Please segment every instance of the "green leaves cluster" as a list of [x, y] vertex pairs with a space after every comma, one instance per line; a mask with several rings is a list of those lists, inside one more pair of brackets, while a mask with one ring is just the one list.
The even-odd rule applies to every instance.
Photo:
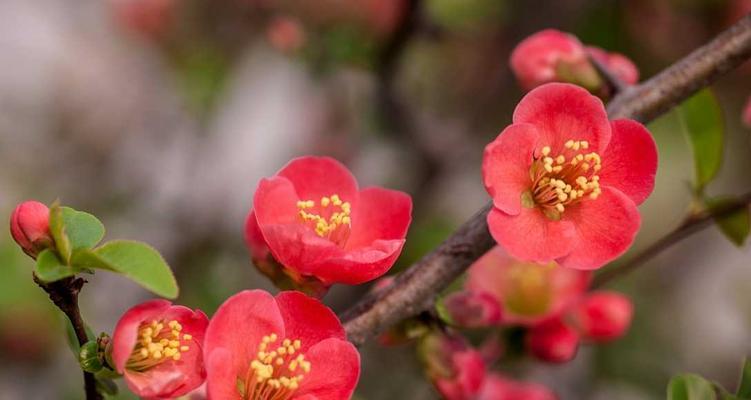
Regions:
[[751, 362], [747, 359], [744, 363], [740, 380], [736, 393], [731, 393], [717, 384], [695, 374], [681, 374], [673, 377], [669, 383], [667, 393], [667, 400], [751, 400]]
[[55, 248], [46, 249], [38, 255], [35, 272], [37, 277], [44, 282], [52, 282], [84, 272], [93, 272], [93, 270], [105, 270], [123, 275], [158, 295], [167, 298], [176, 298], [178, 294], [178, 286], [170, 268], [162, 257], [153, 247], [141, 242], [125, 240], [114, 240], [97, 247], [104, 236], [105, 230], [103, 224], [93, 215], [55, 204], [50, 209], [50, 231], [55, 243]]
[[[725, 124], [721, 106], [711, 90], [704, 89], [687, 100], [677, 108], [682, 126], [693, 153], [695, 170], [694, 185], [694, 192], [697, 202], [705, 209], [711, 212], [722, 209], [739, 201], [732, 197], [713, 198], [706, 196], [705, 191], [706, 186], [717, 174], [721, 166], [723, 157]], [[738, 207], [738, 211], [728, 214], [716, 219], [717, 226], [730, 241], [739, 246], [743, 245], [751, 229], [751, 218], [748, 207]]]

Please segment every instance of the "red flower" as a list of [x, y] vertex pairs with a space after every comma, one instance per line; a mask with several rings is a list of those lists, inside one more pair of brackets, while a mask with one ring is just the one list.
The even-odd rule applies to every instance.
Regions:
[[[359, 190], [356, 180], [345, 167], [331, 158], [303, 157], [292, 161], [273, 177], [261, 180], [255, 194], [253, 207], [246, 223], [246, 240], [256, 263], [261, 265], [262, 272], [272, 277], [280, 270], [298, 285], [312, 279], [326, 287], [334, 283], [358, 284], [375, 279], [388, 271], [400, 254], [411, 219], [412, 200], [406, 193], [375, 187]], [[274, 268], [268, 267], [269, 260], [277, 263]]]
[[553, 318], [537, 325], [533, 327], [527, 332], [526, 341], [526, 345], [531, 354], [544, 361], [556, 363], [563, 363], [569, 361], [575, 357], [579, 344], [579, 335], [574, 329], [567, 325], [559, 318]]
[[204, 356], [207, 361], [207, 394], [213, 400], [258, 400], [273, 399], [284, 400], [293, 399], [344, 400], [350, 398], [359, 379], [360, 363], [358, 351], [345, 338], [344, 329], [334, 313], [320, 302], [297, 292], [283, 292], [274, 297], [261, 290], [239, 292], [227, 300], [218, 310], [209, 324], [204, 345]]
[[481, 388], [486, 372], [485, 363], [480, 352], [470, 347], [464, 339], [459, 336], [456, 336], [435, 332], [422, 338], [418, 350], [428, 376], [445, 399], [450, 400], [473, 400]]
[[188, 393], [200, 386], [204, 381], [206, 376], [201, 347], [208, 322], [206, 315], [199, 310], [194, 311], [182, 306], [173, 306], [167, 300], [151, 300], [129, 309], [121, 318], [116, 326], [110, 346], [112, 364], [116, 371], [123, 374], [129, 389], [139, 396], [147, 398], [164, 399], [178, 397]]
[[520, 260], [547, 263], [553, 260], [566, 267], [581, 269], [596, 269], [619, 256], [631, 245], [640, 225], [640, 215], [637, 208], [652, 192], [657, 165], [657, 153], [654, 140], [644, 126], [632, 120], [609, 121], [602, 102], [580, 87], [568, 84], [551, 83], [533, 90], [522, 99], [513, 114], [513, 124], [507, 127], [498, 138], [485, 148], [482, 170], [485, 187], [495, 204], [488, 216], [489, 230], [498, 243], [512, 256]]
[[49, 208], [45, 205], [36, 201], [25, 201], [17, 206], [11, 215], [10, 226], [11, 234], [13, 238], [23, 250], [27, 254], [33, 258], [43, 249], [52, 245], [53, 240], [49, 231]]
[[554, 400], [558, 398], [546, 387], [540, 384], [528, 382], [515, 381], [497, 373], [491, 373], [486, 376], [479, 394], [476, 400]]
[[469, 269], [465, 289], [471, 293], [490, 295], [501, 308], [500, 314], [503, 325], [533, 325], [541, 321], [561, 314], [582, 296], [589, 286], [591, 272], [562, 268], [552, 263], [544, 265], [518, 261], [507, 255], [500, 246], [496, 246], [473, 264]]
[[598, 73], [590, 63], [584, 47], [580, 41], [573, 35], [552, 29], [548, 29], [536, 33], [520, 42], [513, 51], [510, 60], [510, 65], [520, 84], [526, 90], [530, 90], [540, 85], [551, 82], [567, 82], [576, 83], [589, 89], [597, 89], [601, 83]]
[[596, 59], [611, 71], [614, 75], [625, 83], [630, 84], [637, 84], [639, 77], [639, 72], [635, 64], [625, 56], [619, 53], [613, 52], [608, 52], [598, 47], [592, 46], [587, 46], [587, 50], [591, 56]]
[[577, 328], [585, 339], [596, 342], [607, 342], [621, 337], [629, 327], [633, 316], [633, 306], [629, 298], [619, 293], [604, 291], [592, 293], [572, 310], [572, 318]]

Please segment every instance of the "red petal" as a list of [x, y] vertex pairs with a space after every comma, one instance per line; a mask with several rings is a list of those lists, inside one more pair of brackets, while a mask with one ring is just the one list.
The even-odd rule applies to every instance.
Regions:
[[262, 260], [266, 258], [269, 252], [269, 250], [257, 221], [255, 213], [252, 208], [248, 216], [245, 225], [245, 240], [253, 258]]
[[375, 187], [365, 189], [360, 192], [357, 207], [353, 208], [351, 233], [346, 245], [346, 249], [356, 249], [370, 246], [376, 240], [404, 239], [411, 221], [412, 201], [408, 194], [398, 191]]
[[610, 143], [603, 154], [601, 154], [602, 168], [599, 174], [601, 185], [615, 188], [630, 197], [639, 206], [653, 191], [658, 159], [656, 144], [652, 136], [644, 126], [634, 120], [620, 119], [612, 122], [613, 133]]
[[509, 126], [492, 142], [485, 147], [482, 166], [483, 181], [486, 189], [492, 198], [495, 207], [508, 214], [515, 215], [519, 214], [521, 207], [521, 194], [531, 186], [531, 180], [529, 172], [539, 135], [534, 125], [528, 124], [514, 124]]
[[209, 399], [216, 400], [242, 400], [237, 388], [238, 371], [233, 365], [233, 354], [226, 348], [219, 348], [212, 351], [207, 361], [207, 378], [206, 391]]
[[561, 258], [557, 261], [563, 266], [578, 269], [597, 269], [624, 253], [632, 243], [640, 225], [640, 215], [633, 201], [618, 190], [603, 186], [601, 195], [595, 200], [586, 200], [573, 207], [568, 208], [565, 212], [565, 218], [575, 223], [576, 229], [576, 237], [572, 251], [566, 256]]
[[286, 337], [292, 340], [300, 338], [302, 345], [301, 351], [306, 352], [308, 348], [325, 339], [334, 338], [345, 340], [346, 336], [340, 321], [333, 311], [316, 299], [295, 291], [283, 291], [276, 296], [276, 300], [285, 325]]
[[284, 177], [291, 181], [300, 199], [318, 201], [323, 197], [338, 194], [342, 200], [352, 203], [357, 200], [358, 186], [356, 180], [347, 168], [339, 162], [329, 157], [319, 157], [307, 156], [295, 159], [291, 161], [276, 174], [280, 177]]
[[579, 61], [587, 61], [583, 46], [575, 36], [553, 29], [547, 29], [536, 33], [521, 41], [514, 49], [511, 55], [510, 62], [511, 68], [525, 90], [529, 90], [542, 84], [553, 81], [559, 78], [556, 72], [556, 65], [561, 61], [572, 63]]
[[[214, 399], [222, 399], [228, 397], [214, 397], [212, 394], [214, 390], [224, 393], [227, 385], [235, 391], [237, 376], [244, 376], [248, 369], [251, 360], [255, 359], [259, 345], [263, 336], [275, 333], [282, 339], [285, 335], [284, 323], [275, 299], [267, 292], [260, 290], [246, 290], [235, 295], [226, 300], [218, 309], [211, 320], [207, 329], [204, 344], [204, 359], [210, 361], [208, 368], [209, 376], [209, 389], [210, 397]], [[216, 357], [232, 368], [227, 372], [227, 365], [221, 367], [219, 372], [211, 370], [215, 367], [212, 357], [218, 352]], [[229, 352], [229, 357], [224, 355], [225, 350]]]
[[349, 251], [329, 258], [307, 269], [309, 273], [328, 283], [342, 283], [354, 285], [359, 284], [378, 278], [387, 272], [392, 267], [399, 255], [406, 240], [400, 240], [377, 240], [370, 246]]
[[140, 324], [144, 321], [155, 319], [162, 315], [172, 305], [169, 301], [158, 299], [154, 299], [135, 306], [125, 312], [118, 322], [113, 332], [112, 338], [113, 342], [112, 358], [116, 372], [123, 373], [127, 362], [135, 346]]
[[529, 92], [519, 103], [514, 111], [513, 120], [514, 124], [523, 123], [529, 123], [536, 126], [540, 136], [539, 146], [550, 146], [553, 154], [558, 154], [567, 140], [587, 140], [594, 151], [602, 152], [610, 141], [611, 133], [611, 127], [602, 101], [579, 86], [562, 83], [551, 83], [540, 86]]
[[305, 357], [311, 364], [310, 373], [305, 376], [299, 389], [294, 398], [300, 396], [313, 395], [319, 400], [339, 400], [350, 399], [359, 379], [360, 371], [360, 356], [356, 349], [351, 343], [335, 338], [329, 338], [318, 343], [312, 347], [305, 353]]
[[513, 257], [525, 261], [531, 261], [541, 263], [547, 263], [569, 253], [573, 245], [575, 232], [573, 223], [565, 220], [553, 221], [546, 217], [537, 207], [533, 208], [522, 207], [519, 215], [513, 216], [494, 208], [490, 212], [487, 219], [489, 230], [494, 239]]

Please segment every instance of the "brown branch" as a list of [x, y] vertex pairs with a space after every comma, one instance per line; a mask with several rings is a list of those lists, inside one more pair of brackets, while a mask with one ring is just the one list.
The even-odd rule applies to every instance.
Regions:
[[[376, 295], [369, 295], [342, 315], [349, 338], [354, 344], [361, 344], [401, 320], [415, 315], [431, 306], [437, 294], [458, 277], [478, 258], [495, 244], [487, 229], [486, 217], [491, 205], [486, 205], [483, 209], [465, 223], [439, 246], [396, 278], [393, 284]], [[745, 17], [706, 45], [696, 50], [658, 75], [645, 82], [617, 95], [608, 106], [608, 112], [611, 118], [633, 118], [645, 122], [650, 121], [729, 71], [738, 66], [751, 55], [751, 15]]]
[[721, 207], [716, 208], [686, 219], [681, 225], [658, 240], [626, 262], [608, 269], [597, 275], [593, 281], [592, 288], [595, 289], [603, 286], [615, 279], [627, 274], [645, 263], [666, 249], [688, 237], [712, 225], [715, 220], [732, 214], [747, 207], [751, 204], [751, 192], [738, 197], [737, 202], [733, 202]]
[[[34, 274], [34, 281], [48, 294], [50, 299], [67, 317], [71, 323], [80, 347], [89, 341], [84, 322], [82, 318], [78, 304], [78, 294], [86, 281], [84, 279], [71, 277], [49, 283], [45, 283], [41, 281]], [[85, 395], [87, 400], [100, 400], [103, 398], [96, 388], [96, 380], [93, 374], [83, 371]]]
[[622, 93], [630, 89], [630, 86], [620, 78], [607, 66], [601, 62], [591, 54], [589, 54], [588, 58], [597, 71], [600, 76], [608, 86], [611, 91], [607, 93], [611, 96]]

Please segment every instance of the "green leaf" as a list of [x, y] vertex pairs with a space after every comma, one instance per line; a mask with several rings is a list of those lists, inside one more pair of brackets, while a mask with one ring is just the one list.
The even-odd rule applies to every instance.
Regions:
[[719, 218], [716, 218], [716, 222], [721, 232], [732, 242], [739, 247], [743, 246], [751, 230], [751, 212], [749, 206], [734, 198], [730, 197], [707, 199], [706, 202], [710, 210], [722, 210], [738, 206], [738, 210]]
[[724, 120], [722, 110], [718, 101], [709, 89], [704, 89], [687, 100], [678, 107], [678, 114], [692, 149], [694, 157], [695, 171], [695, 183], [697, 192], [702, 192], [706, 184], [712, 180], [717, 173], [722, 163], [724, 132]]
[[668, 387], [667, 400], [716, 400], [717, 398], [713, 384], [700, 376], [693, 374], [681, 374], [672, 378]]
[[36, 262], [35, 275], [42, 281], [47, 283], [52, 282], [75, 275], [77, 271], [70, 266], [64, 264], [51, 249], [44, 249], [38, 256]]
[[744, 365], [743, 367], [739, 385], [736, 394], [739, 398], [751, 399], [751, 361], [747, 357], [744, 361]]
[[178, 286], [170, 268], [160, 254], [152, 247], [147, 244], [135, 241], [118, 240], [109, 242], [93, 250], [81, 249], [73, 253], [72, 261], [73, 266], [106, 270], [122, 274], [147, 289], [160, 296], [168, 298], [177, 298], [179, 291]]
[[97, 218], [90, 214], [67, 207], [62, 207], [54, 204], [50, 211], [50, 230], [55, 241], [57, 249], [64, 261], [69, 262], [73, 251], [77, 249], [86, 248], [91, 248], [100, 242], [104, 235], [105, 231], [103, 224]]

